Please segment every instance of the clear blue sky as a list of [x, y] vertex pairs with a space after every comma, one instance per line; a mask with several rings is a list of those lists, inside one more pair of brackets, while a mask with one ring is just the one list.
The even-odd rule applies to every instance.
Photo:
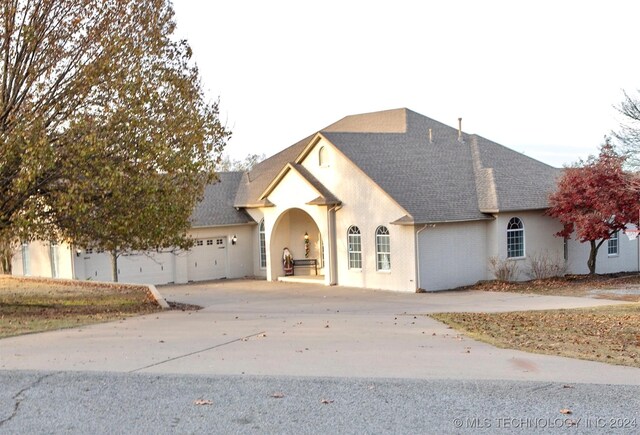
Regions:
[[234, 133], [226, 152], [236, 159], [251, 153], [273, 154], [346, 115], [402, 107], [406, 107], [454, 127], [458, 117], [463, 117], [463, 131], [480, 135], [557, 167], [596, 153], [604, 135], [617, 128], [620, 118], [614, 107], [623, 99], [623, 90], [633, 92], [640, 87], [640, 65], [638, 27], [640, 1], [455, 1], [392, 1], [328, 0], [320, 2], [292, 1], [224, 1], [174, 0], [179, 37], [189, 40], [209, 98], [221, 100], [221, 116]]

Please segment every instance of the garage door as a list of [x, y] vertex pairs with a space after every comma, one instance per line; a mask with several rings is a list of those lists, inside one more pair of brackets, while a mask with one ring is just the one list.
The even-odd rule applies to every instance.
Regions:
[[174, 266], [173, 255], [170, 251], [150, 254], [141, 253], [123, 254], [118, 258], [119, 282], [135, 283], [157, 284], [166, 284], [174, 281]]
[[194, 245], [189, 252], [188, 259], [188, 281], [200, 281], [225, 278], [227, 266], [226, 237], [217, 237], [219, 238], [197, 239]]

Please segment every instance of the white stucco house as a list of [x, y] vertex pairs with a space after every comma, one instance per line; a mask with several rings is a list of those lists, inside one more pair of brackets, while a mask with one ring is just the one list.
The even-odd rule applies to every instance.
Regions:
[[[571, 273], [587, 273], [588, 246], [573, 240], [564, 240], [553, 235], [562, 228], [558, 222], [544, 215], [559, 170], [475, 134], [468, 134], [405, 108], [345, 117], [258, 164], [250, 172], [221, 173], [219, 182], [207, 187], [204, 198], [193, 213], [191, 233], [197, 244], [189, 251], [126, 255], [119, 259], [121, 282], [178, 283], [203, 280], [257, 276], [270, 280], [302, 278], [347, 286], [404, 291], [451, 289], [494, 277], [488, 266], [490, 257], [517, 260], [523, 273], [531, 256], [538, 254], [566, 258]], [[13, 273], [85, 279], [110, 280], [110, 260], [106, 253], [38, 242], [26, 245], [14, 256]], [[598, 273], [638, 270], [638, 242], [621, 235], [604, 244], [598, 256]], [[285, 247], [297, 261], [293, 277], [285, 277], [282, 258]]]

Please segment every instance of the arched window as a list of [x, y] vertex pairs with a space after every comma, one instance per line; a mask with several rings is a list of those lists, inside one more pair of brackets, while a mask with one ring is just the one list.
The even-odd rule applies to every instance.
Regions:
[[351, 226], [348, 230], [348, 245], [349, 267], [351, 269], [362, 269], [362, 255], [361, 232], [357, 226]]
[[524, 226], [521, 220], [516, 217], [512, 217], [507, 226], [507, 258], [517, 258], [525, 256], [525, 243]]
[[327, 152], [326, 148], [323, 146], [319, 148], [318, 152], [318, 156], [319, 166], [327, 166], [328, 164], [327, 156]]
[[387, 271], [391, 269], [390, 260], [390, 236], [387, 227], [383, 226], [379, 226], [376, 230], [376, 248], [377, 266], [377, 270], [382, 271]]
[[259, 246], [260, 264], [260, 268], [265, 269], [267, 265], [266, 252], [266, 241], [265, 230], [264, 219], [261, 219], [259, 226]]

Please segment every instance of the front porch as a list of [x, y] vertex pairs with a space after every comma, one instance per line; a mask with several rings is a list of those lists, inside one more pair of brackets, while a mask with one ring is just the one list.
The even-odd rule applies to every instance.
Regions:
[[325, 275], [292, 275], [290, 276], [279, 276], [276, 281], [282, 282], [297, 283], [320, 284], [325, 284]]

